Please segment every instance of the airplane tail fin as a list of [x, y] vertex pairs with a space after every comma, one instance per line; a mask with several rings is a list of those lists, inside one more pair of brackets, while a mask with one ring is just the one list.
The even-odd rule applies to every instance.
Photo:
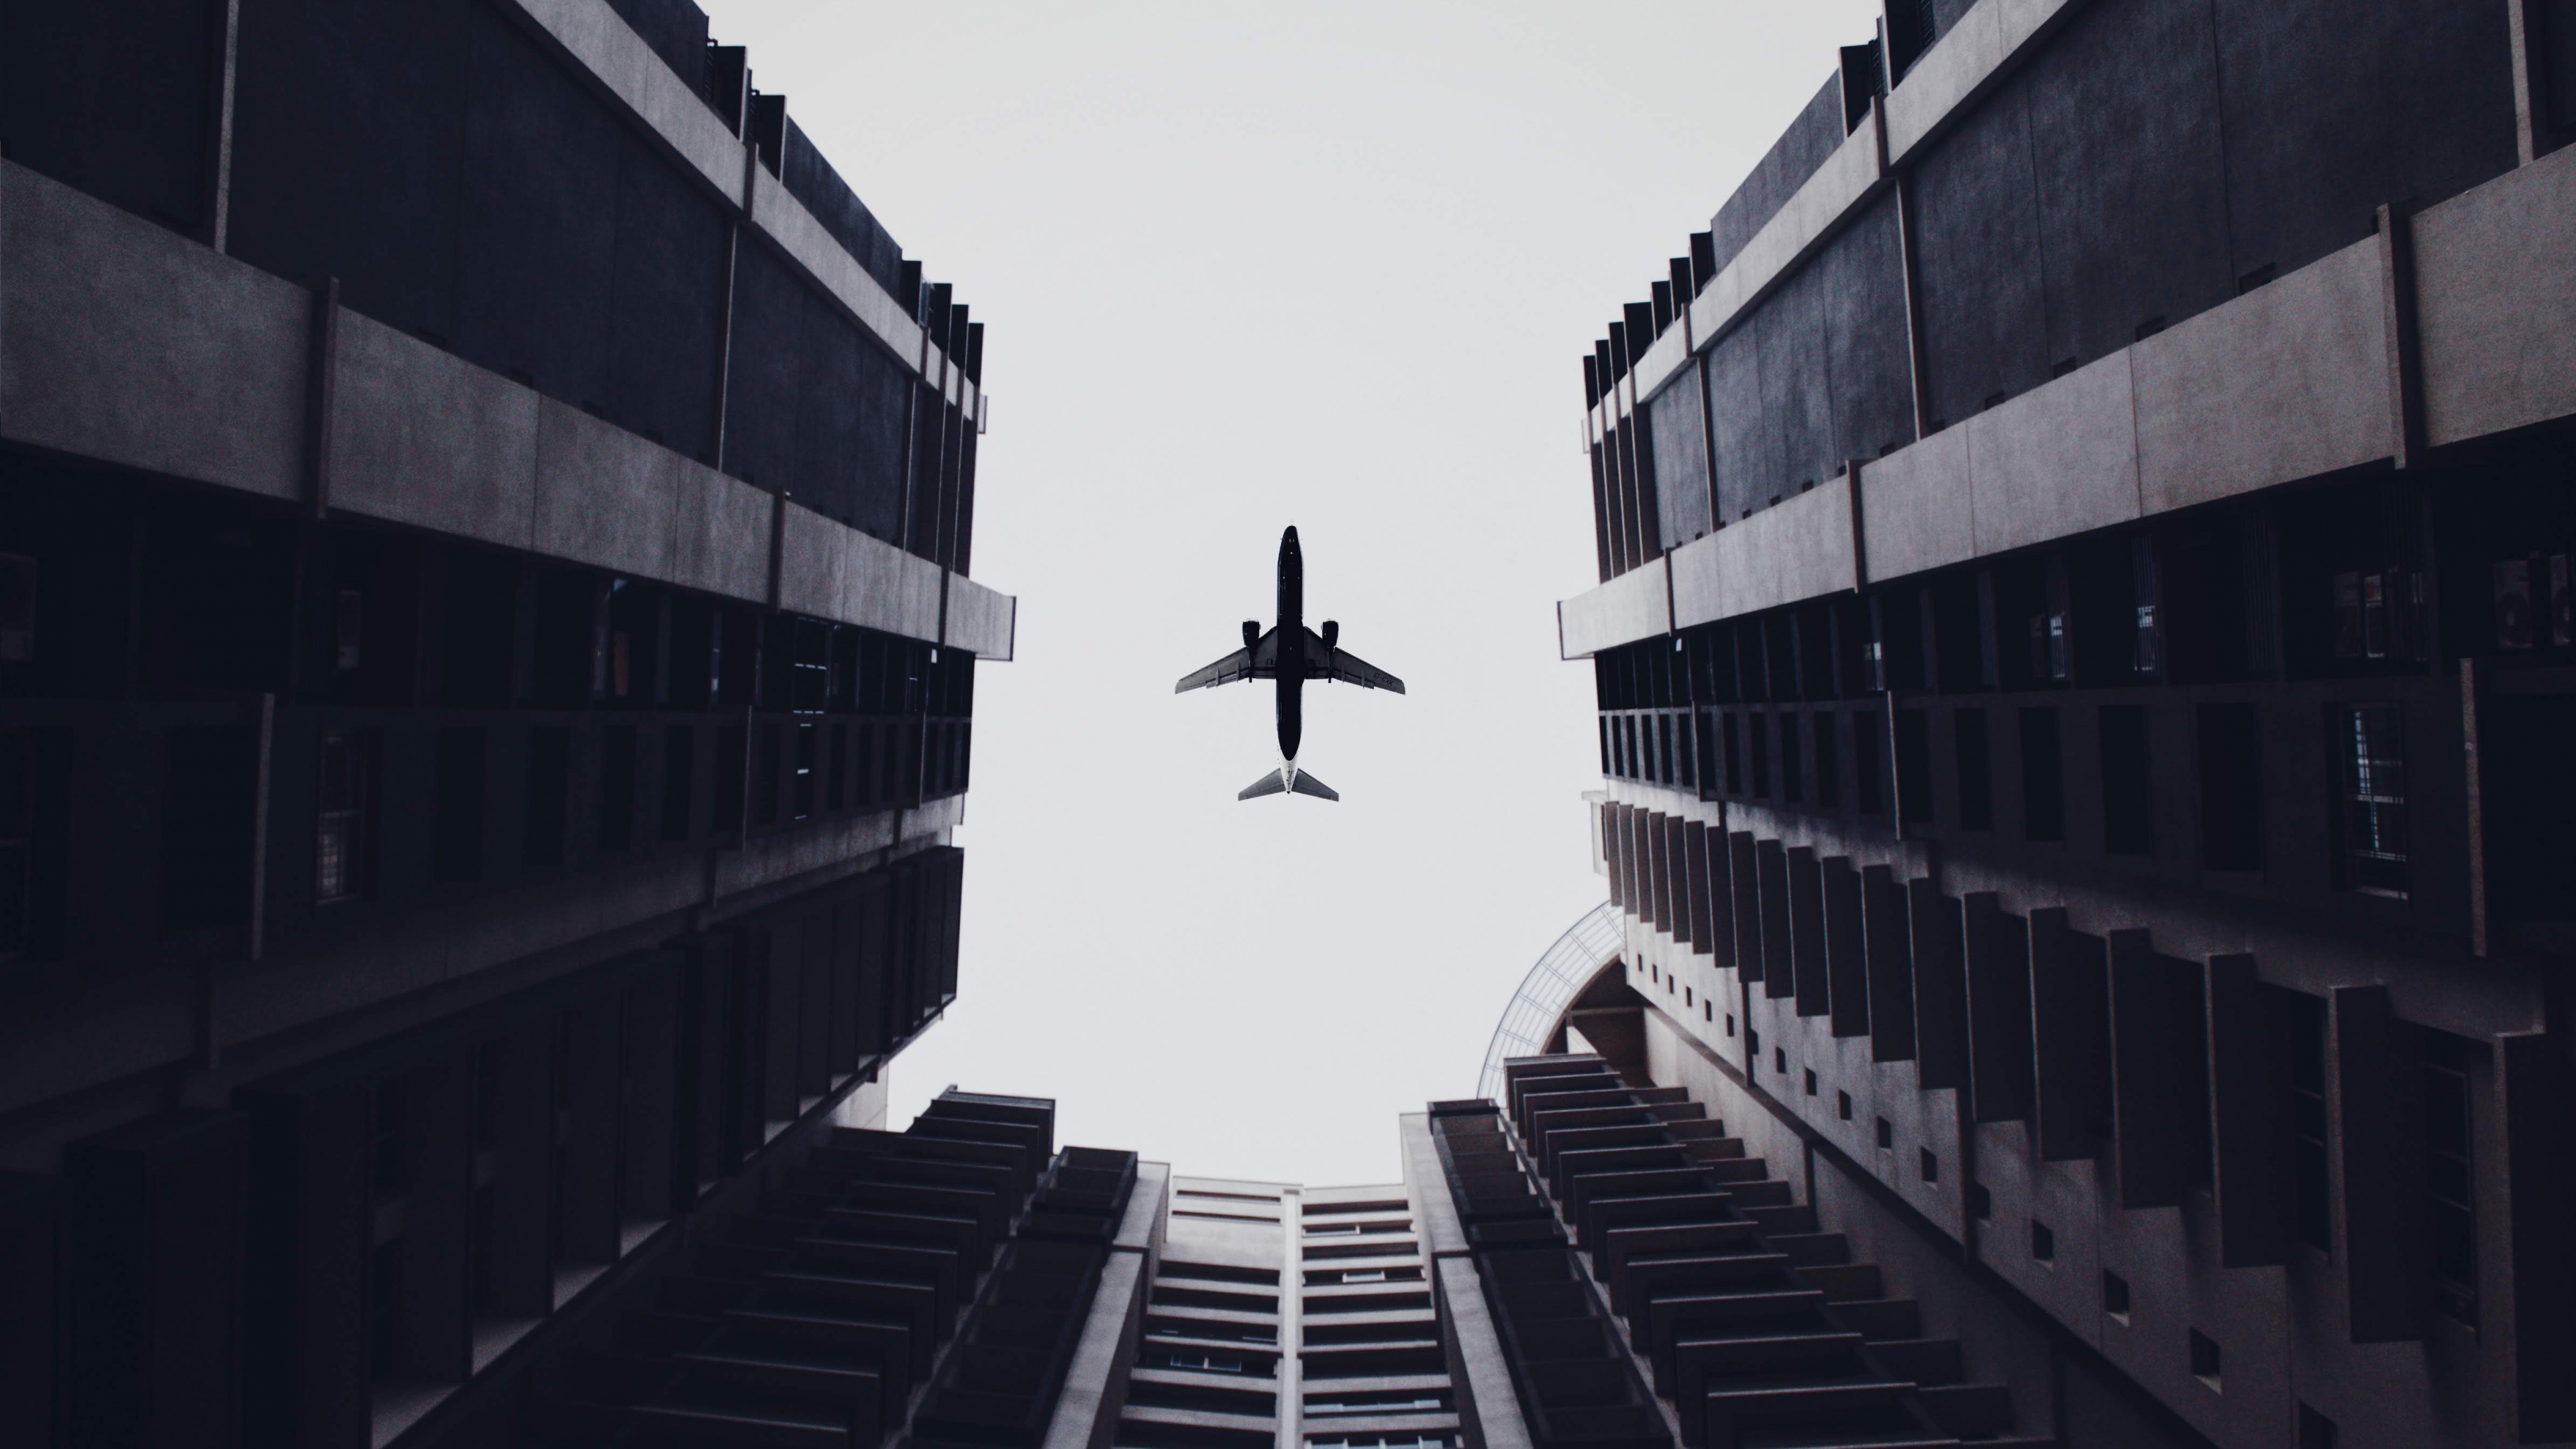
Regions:
[[1244, 800], [1291, 792], [1331, 801], [1339, 801], [1338, 793], [1307, 772], [1284, 766], [1268, 773], [1239, 792], [1238, 799]]

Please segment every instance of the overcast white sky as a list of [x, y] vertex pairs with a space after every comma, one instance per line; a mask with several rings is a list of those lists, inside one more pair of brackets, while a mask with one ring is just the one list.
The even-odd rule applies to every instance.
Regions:
[[[893, 1067], [893, 1126], [945, 1085], [1058, 1098], [1060, 1141], [1135, 1149], [1190, 1174], [1335, 1184], [1396, 1177], [1395, 1113], [1472, 1092], [1488, 1037], [1523, 972], [1561, 931], [1602, 898], [1578, 797], [1598, 783], [1587, 666], [1557, 662], [1553, 602], [1595, 582], [1587, 475], [1579, 450], [1579, 357], [1624, 301], [1639, 300], [1875, 18], [1877, 0], [1700, 0], [1696, 3], [856, 3], [845, 0], [699, 0], [899, 241], [985, 322], [993, 423], [981, 456], [973, 574], [1020, 599], [1017, 662], [980, 669], [959, 1003]], [[1293, 521], [1306, 548], [1308, 619], [1338, 618], [1346, 648], [1408, 681], [1407, 697], [1310, 686], [1302, 761], [1344, 798], [1235, 800], [1277, 758], [1266, 687], [1172, 695], [1173, 679], [1239, 646], [1239, 620], [1272, 621], [1276, 540]]]

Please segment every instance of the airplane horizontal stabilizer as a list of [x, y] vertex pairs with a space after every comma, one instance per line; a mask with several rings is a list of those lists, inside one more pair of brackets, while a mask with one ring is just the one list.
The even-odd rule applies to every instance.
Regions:
[[1280, 770], [1272, 770], [1239, 792], [1238, 800], [1246, 800], [1285, 792]]
[[1296, 774], [1292, 788], [1294, 792], [1331, 801], [1339, 801], [1338, 793], [1309, 773], [1300, 771]]

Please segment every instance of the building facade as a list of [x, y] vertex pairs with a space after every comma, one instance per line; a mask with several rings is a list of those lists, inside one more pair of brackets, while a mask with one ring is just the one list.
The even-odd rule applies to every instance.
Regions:
[[119, 0], [10, 10], [0, 28], [0, 1216], [0, 1436], [14, 1444], [342, 1446], [481, 1442], [490, 1419], [704, 1228], [740, 1214], [765, 1164], [883, 1115], [882, 1067], [953, 1000], [975, 664], [1010, 658], [1015, 602], [970, 578], [983, 325], [900, 248], [688, 0]]
[[2474, 1446], [2576, 1441], [2569, 1264], [2569, 923], [2576, 906], [2569, 555], [2576, 550], [2576, 252], [2576, 9], [2524, 0], [2181, 6], [2146, 0], [1902, 0], [1841, 65], [1758, 168], [1584, 362], [1600, 586], [1559, 606], [1563, 653], [1597, 672], [1602, 773], [1595, 837], [1627, 939], [1596, 1045], [1640, 1085], [1681, 1086], [1774, 1161], [1801, 1161], [1800, 1197], [1981, 1303], [1994, 1359], [2035, 1344], [2037, 1423], [2068, 1442]]

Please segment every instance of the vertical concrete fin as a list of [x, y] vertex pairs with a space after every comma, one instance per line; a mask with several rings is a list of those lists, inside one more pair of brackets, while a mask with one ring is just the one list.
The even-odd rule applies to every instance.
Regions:
[[2154, 953], [2149, 932], [2132, 928], [2108, 933], [2114, 1162], [2120, 1206], [2125, 1209], [2176, 1206], [2183, 1200], [2182, 1125], [2178, 1118], [2186, 1098], [2179, 1067], [2186, 1058], [2180, 1032], [2199, 1024], [2177, 1022], [2168, 979], [2171, 964]]
[[2287, 1260], [2289, 1146], [2287, 1053], [2276, 1050], [2253, 957], [2220, 954], [2206, 963], [2208, 1059], [2221, 1266], [2230, 1268], [2277, 1265]]
[[2386, 986], [2335, 987], [2331, 993], [2332, 1070], [2329, 1085], [2334, 1152], [2342, 1191], [2337, 1220], [2352, 1343], [2399, 1342], [2425, 1336], [2425, 1195], [2422, 1069], [2415, 1028], [2395, 1017]]

